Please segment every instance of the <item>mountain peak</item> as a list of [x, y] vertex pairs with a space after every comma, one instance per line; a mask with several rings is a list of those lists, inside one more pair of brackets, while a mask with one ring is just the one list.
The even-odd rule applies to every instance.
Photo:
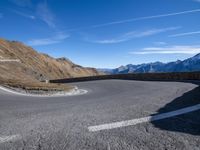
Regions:
[[194, 56], [186, 60], [192, 61], [196, 61], [200, 60], [200, 53], [198, 54], [197, 54]]
[[200, 53], [199, 53], [194, 56], [194, 57], [200, 59]]
[[157, 61], [158, 62], [146, 63], [142, 64], [134, 65], [129, 64], [125, 66], [121, 66], [118, 68], [109, 71], [109, 72], [114, 74], [123, 73], [140, 73], [157, 72], [179, 72], [196, 71], [200, 71], [200, 53], [192, 57], [182, 61], [181, 60], [173, 61], [175, 62], [164, 63]]

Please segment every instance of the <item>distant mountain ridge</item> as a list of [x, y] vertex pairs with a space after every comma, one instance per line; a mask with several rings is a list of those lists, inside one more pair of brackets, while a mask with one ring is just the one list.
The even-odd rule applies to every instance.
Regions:
[[135, 65], [129, 64], [125, 66], [121, 66], [117, 68], [113, 69], [100, 69], [98, 70], [105, 72], [103, 73], [112, 74], [117, 74], [134, 73], [152, 73], [169, 72], [185, 72], [196, 71], [200, 71], [200, 53], [193, 57], [186, 59], [182, 61], [180, 60], [176, 60], [178, 61], [166, 63], [158, 62], [143, 64]]

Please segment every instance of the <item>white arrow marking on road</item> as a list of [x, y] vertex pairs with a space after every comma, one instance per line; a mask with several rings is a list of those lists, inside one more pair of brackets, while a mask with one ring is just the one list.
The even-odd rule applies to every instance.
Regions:
[[154, 116], [150, 116], [142, 118], [135, 119], [123, 121], [110, 123], [106, 124], [99, 125], [93, 126], [89, 126], [88, 129], [90, 132], [94, 132], [103, 130], [107, 130], [117, 128], [123, 127], [130, 126], [142, 123], [155, 121], [168, 118], [180, 115], [191, 112], [195, 111], [200, 110], [200, 104], [195, 105], [190, 107], [183, 108], [175, 111], [173, 111], [166, 113], [159, 114]]
[[4, 136], [0, 137], [0, 143], [2, 143], [16, 140], [21, 138], [21, 136], [19, 135], [12, 135], [10, 136]]

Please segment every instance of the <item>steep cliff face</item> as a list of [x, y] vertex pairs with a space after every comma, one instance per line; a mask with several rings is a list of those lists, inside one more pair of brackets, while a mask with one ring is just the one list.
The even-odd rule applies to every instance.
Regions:
[[6, 81], [18, 80], [19, 81], [29, 81], [29, 80], [33, 81], [37, 81], [47, 79], [53, 79], [73, 77], [88, 76], [93, 76], [101, 74], [100, 72], [93, 68], [85, 68], [81, 66], [77, 65], [73, 63], [69, 60], [65, 58], [56, 59], [45, 54], [41, 54], [36, 51], [30, 47], [27, 46], [19, 42], [13, 41], [9, 41], [2, 39], [0, 39], [0, 80], [1, 82]]

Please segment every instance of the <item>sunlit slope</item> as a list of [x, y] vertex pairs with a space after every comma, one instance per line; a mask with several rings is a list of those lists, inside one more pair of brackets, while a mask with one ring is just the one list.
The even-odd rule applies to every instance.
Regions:
[[89, 76], [93, 76], [101, 74], [96, 69], [92, 68], [85, 68], [81, 66], [75, 64], [69, 60], [64, 58], [56, 59], [45, 54], [41, 54], [36, 51], [32, 48], [25, 45], [19, 42], [13, 41], [9, 41], [2, 39], [0, 39], [0, 80], [1, 82], [17, 80], [18, 81], [36, 81], [48, 79], [66, 78], [71, 77]]

